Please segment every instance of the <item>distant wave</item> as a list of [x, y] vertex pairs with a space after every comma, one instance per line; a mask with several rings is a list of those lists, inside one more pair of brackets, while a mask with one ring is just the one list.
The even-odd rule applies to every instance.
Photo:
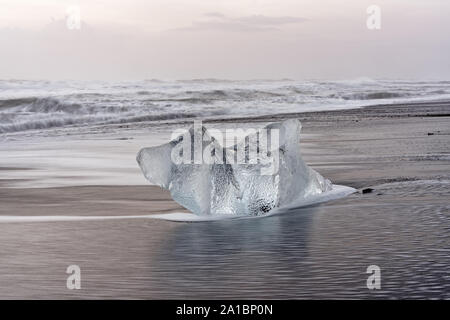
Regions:
[[173, 119], [189, 119], [195, 117], [239, 117], [352, 108], [375, 104], [402, 103], [416, 101], [428, 101], [438, 99], [450, 99], [450, 81], [379, 80], [367, 78], [359, 78], [351, 80], [327, 81], [321, 80], [297, 81], [289, 79], [273, 80], [246, 80], [200, 79], [165, 81], [154, 79], [139, 81], [108, 82], [5, 80], [0, 80], [0, 133], [4, 133], [72, 126], [98, 125], [133, 122], [169, 121]]
[[199, 116], [199, 114], [193, 113], [168, 113], [166, 114], [152, 115], [148, 115], [132, 116], [120, 119], [116, 119], [108, 122], [109, 124], [122, 123], [135, 122], [158, 121], [171, 120], [178, 119], [193, 118]]
[[151, 115], [131, 116], [120, 118], [113, 116], [83, 116], [74, 118], [72, 117], [57, 117], [38, 120], [32, 120], [9, 123], [10, 124], [0, 124], [0, 133], [8, 133], [31, 130], [38, 130], [69, 126], [74, 125], [97, 124], [95, 125], [110, 124], [133, 123], [152, 121], [158, 121], [193, 118], [199, 115], [198, 114], [192, 113], [170, 113], [172, 114]]
[[[158, 114], [149, 114], [143, 115], [125, 111], [130, 111], [126, 108], [104, 108], [86, 107], [80, 104], [72, 103], [64, 103], [54, 98], [26, 98], [22, 99], [18, 99], [0, 100], [0, 107], [10, 112], [0, 114], [0, 133], [7, 133], [30, 130], [38, 130], [82, 124], [110, 124], [132, 122], [157, 121], [185, 118], [192, 118], [199, 115], [197, 113], [189, 112], [178, 112]], [[17, 117], [14, 120], [14, 114], [22, 114], [22, 117]]]
[[9, 133], [13, 132], [30, 130], [45, 129], [57, 127], [61, 127], [71, 125], [82, 123], [90, 123], [89, 119], [83, 119], [77, 118], [79, 119], [67, 118], [48, 118], [50, 119], [34, 120], [22, 121], [5, 124], [0, 125], [0, 133]]
[[[50, 128], [71, 125], [79, 123], [89, 122], [89, 116], [85, 115], [81, 112], [82, 106], [78, 104], [68, 103], [63, 103], [56, 99], [52, 98], [42, 98], [30, 97], [32, 98], [12, 99], [0, 100], [0, 130], [1, 133]], [[76, 114], [82, 114], [81, 118], [72, 116]]]
[[75, 113], [83, 107], [79, 104], [71, 103], [62, 103], [57, 99], [53, 98], [49, 98], [27, 97], [29, 98], [8, 99], [0, 100], [0, 109], [14, 108], [13, 111], [32, 112], [49, 113], [56, 112]]
[[[242, 100], [259, 99], [288, 96], [289, 92], [283, 93], [252, 89], [233, 89], [223, 90], [216, 89], [212, 90], [189, 90], [179, 93], [175, 96], [171, 96], [156, 98], [150, 98], [145, 101], [151, 102], [178, 102], [194, 104], [199, 103], [205, 104], [214, 101]], [[141, 91], [140, 94], [144, 94]]]
[[18, 106], [30, 104], [36, 101], [36, 98], [32, 98], [24, 98], [10, 99], [0, 100], [0, 110], [10, 108], [16, 107]]
[[406, 97], [411, 96], [408, 94], [404, 94], [393, 92], [373, 92], [369, 93], [358, 93], [347, 95], [341, 97], [345, 100], [368, 100], [387, 99], [398, 98], [402, 97]]
[[182, 79], [176, 80], [176, 82], [181, 83], [207, 84], [216, 83], [266, 83], [264, 82], [268, 83], [275, 82], [273, 83], [286, 82], [290, 82], [295, 80], [289, 78], [275, 79], [260, 79], [238, 80], [227, 79], [209, 78], [195, 78], [193, 79]]

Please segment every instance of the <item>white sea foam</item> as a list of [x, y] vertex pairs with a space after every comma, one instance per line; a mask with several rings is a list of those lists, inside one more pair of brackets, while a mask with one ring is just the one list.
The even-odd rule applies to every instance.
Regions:
[[239, 219], [256, 219], [287, 213], [293, 212], [293, 209], [298, 209], [303, 207], [315, 205], [329, 201], [339, 199], [354, 193], [356, 189], [347, 186], [337, 185], [333, 185], [333, 189], [318, 195], [312, 196], [306, 199], [302, 199], [287, 206], [276, 208], [265, 215], [259, 216], [247, 216], [225, 215], [205, 215], [207, 216], [196, 215], [192, 213], [180, 213], [158, 214], [152, 216], [152, 218], [179, 222], [198, 222], [222, 220]]
[[272, 80], [236, 81], [212, 79], [200, 79], [177, 81], [92, 82], [62, 81], [32, 81], [0, 80], [0, 134], [3, 133], [71, 126], [81, 126], [103, 124], [183, 119], [199, 116], [203, 118], [247, 116], [353, 108], [369, 105], [416, 101], [423, 101], [450, 98], [450, 81], [430, 81], [376, 80], [363, 78], [354, 80], [338, 81], [310, 81]]
[[118, 220], [135, 219], [154, 219], [171, 221], [176, 222], [200, 222], [224, 220], [235, 219], [256, 219], [285, 213], [294, 212], [293, 209], [314, 205], [344, 197], [357, 191], [350, 187], [338, 185], [333, 185], [333, 189], [318, 195], [293, 203], [288, 206], [277, 208], [262, 216], [247, 216], [225, 215], [209, 215], [201, 216], [190, 213], [181, 212], [177, 213], [165, 213], [146, 215], [133, 215], [111, 216], [24, 216], [0, 216], [0, 223], [25, 223], [48, 222], [69, 222], [92, 221]]

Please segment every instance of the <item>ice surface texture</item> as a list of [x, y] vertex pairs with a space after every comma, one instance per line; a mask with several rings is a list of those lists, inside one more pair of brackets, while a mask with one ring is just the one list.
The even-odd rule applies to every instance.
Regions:
[[[174, 200], [197, 215], [264, 215], [276, 207], [285, 206], [331, 190], [332, 186], [331, 182], [312, 169], [308, 167], [301, 157], [299, 144], [301, 125], [298, 120], [288, 120], [283, 122], [270, 124], [257, 133], [251, 134], [234, 146], [225, 148], [213, 137], [208, 132], [205, 127], [191, 127], [187, 133], [161, 146], [141, 149], [137, 156], [137, 160], [146, 178], [151, 182], [170, 191]], [[190, 161], [174, 161], [174, 154]], [[258, 160], [252, 159], [253, 151], [257, 151], [259, 156]], [[195, 141], [199, 141], [200, 149], [194, 149]], [[200, 153], [204, 156], [199, 160], [193, 157]], [[237, 161], [240, 155], [242, 161]], [[260, 132], [267, 132], [266, 136]]]

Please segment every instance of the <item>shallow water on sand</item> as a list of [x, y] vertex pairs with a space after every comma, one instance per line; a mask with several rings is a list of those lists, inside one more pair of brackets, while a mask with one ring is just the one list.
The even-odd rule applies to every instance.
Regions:
[[[285, 214], [259, 219], [221, 221], [197, 223], [179, 223], [155, 220], [126, 220], [0, 224], [0, 240], [2, 244], [0, 270], [0, 298], [260, 298], [450, 298], [450, 261], [449, 234], [450, 230], [449, 181], [444, 180], [398, 182], [376, 186], [373, 192], [366, 194], [354, 194], [346, 198], [312, 207], [293, 209]], [[67, 290], [66, 285], [66, 267], [75, 263], [81, 267], [81, 290]], [[366, 270], [369, 265], [378, 265], [381, 269], [381, 290], [369, 290], [366, 286], [367, 277]]]

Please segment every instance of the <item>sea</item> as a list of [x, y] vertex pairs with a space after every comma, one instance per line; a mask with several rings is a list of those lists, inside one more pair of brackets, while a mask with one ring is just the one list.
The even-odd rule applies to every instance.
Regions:
[[167, 81], [154, 79], [149, 80], [112, 82], [108, 81], [49, 81], [27, 80], [0, 80], [0, 135], [22, 133], [28, 131], [43, 131], [55, 135], [65, 134], [65, 130], [47, 131], [54, 129], [95, 127], [99, 125], [149, 123], [185, 121], [191, 119], [225, 119], [289, 113], [356, 108], [371, 105], [437, 100], [450, 98], [450, 81], [423, 81], [358, 78], [351, 80], [327, 81], [316, 80], [300, 81], [288, 79], [274, 80], [244, 80], [198, 79]]

